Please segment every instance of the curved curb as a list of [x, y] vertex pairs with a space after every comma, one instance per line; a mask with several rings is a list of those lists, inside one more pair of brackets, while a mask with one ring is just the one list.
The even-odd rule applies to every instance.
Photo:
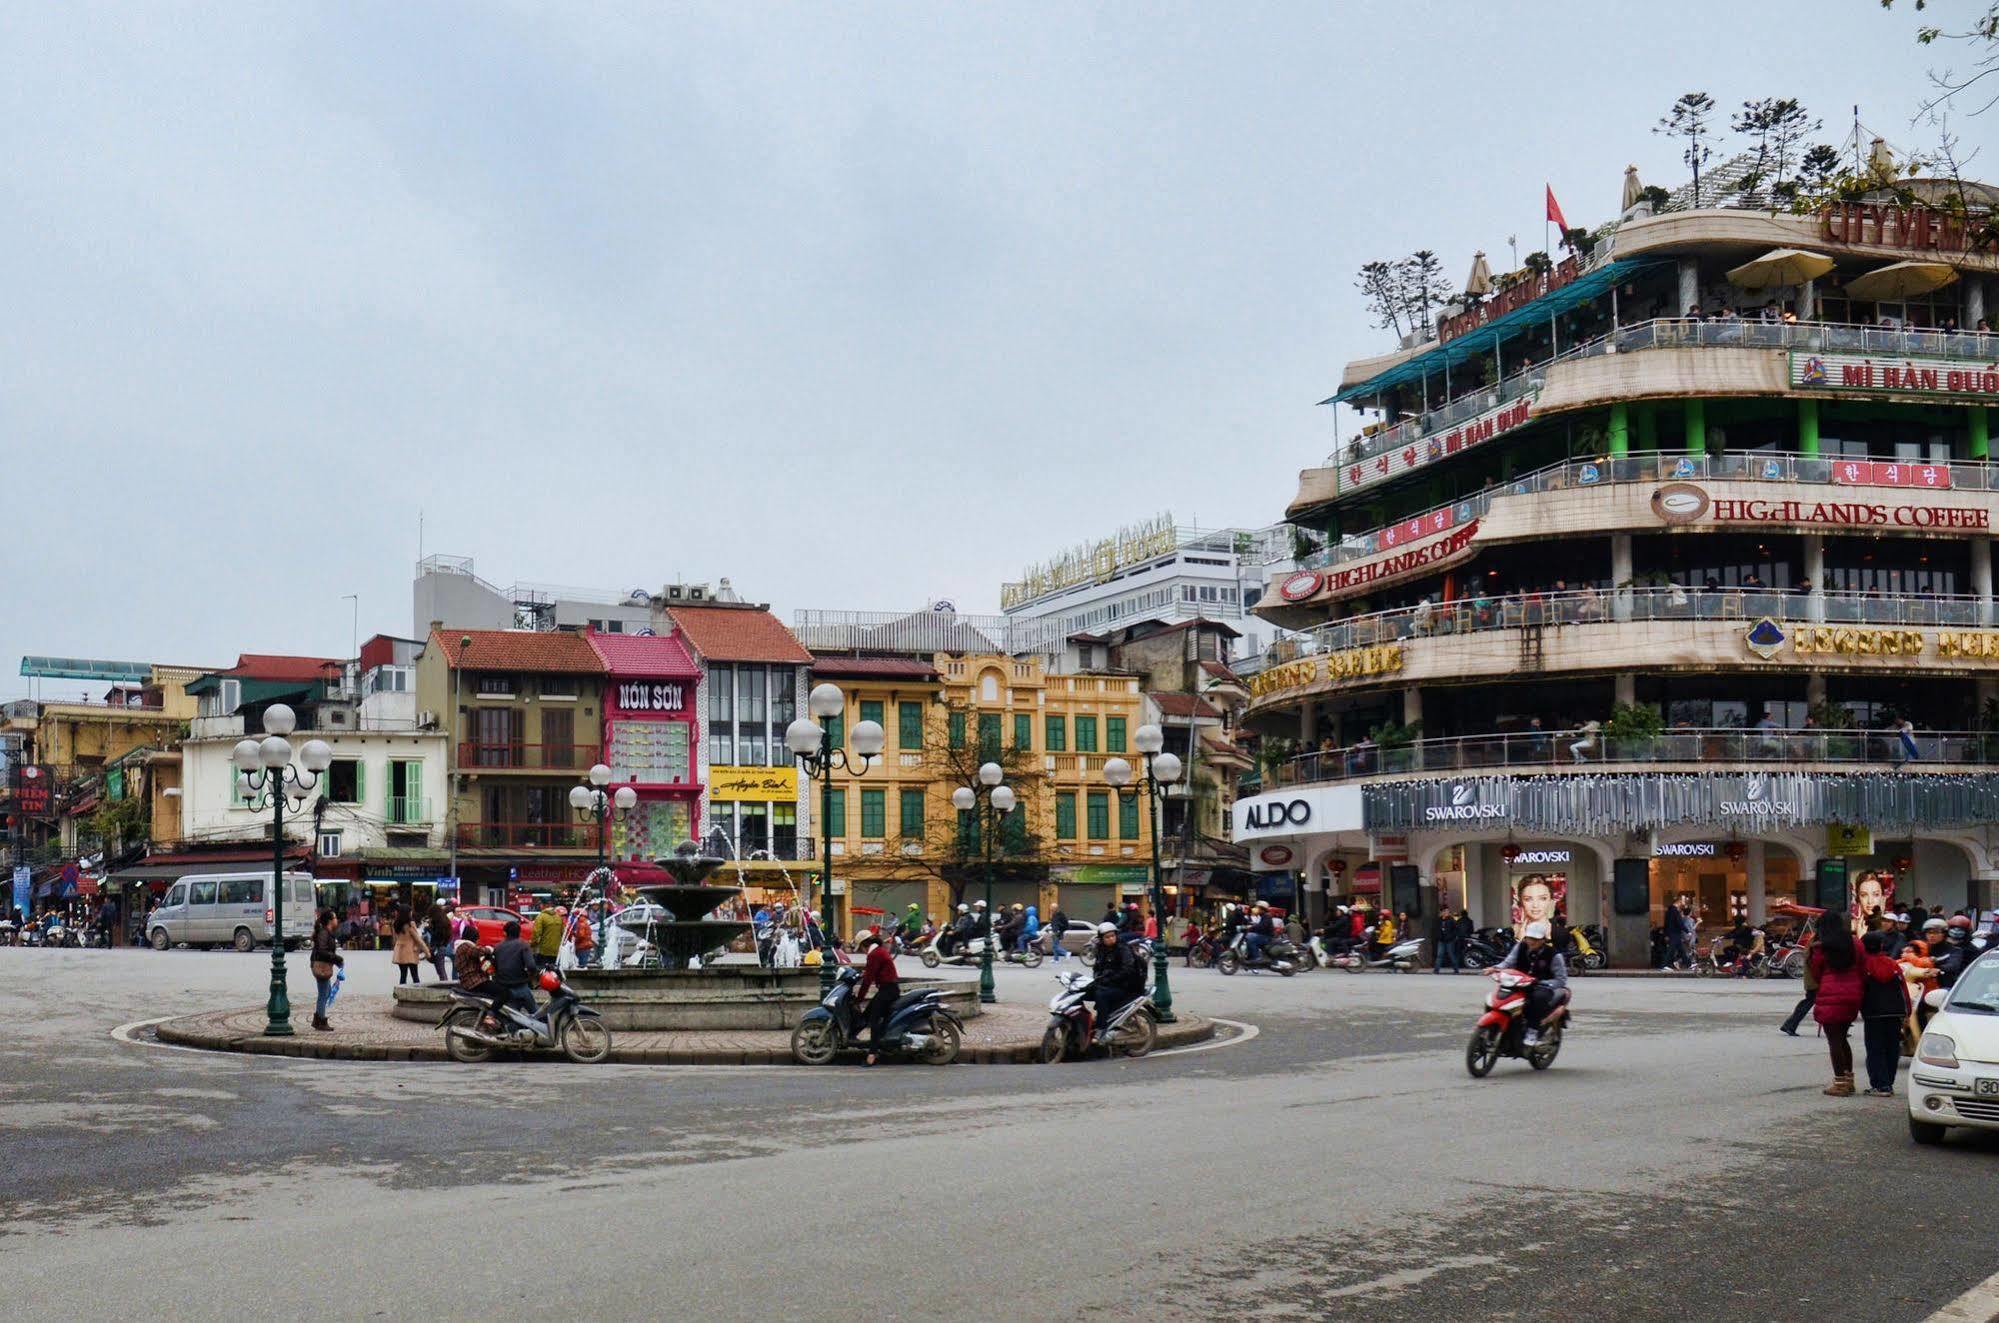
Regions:
[[[179, 1048], [306, 1059], [408, 1062], [449, 1062], [441, 1041], [420, 1044], [380, 1044], [327, 1041], [310, 1037], [311, 1030], [291, 1037], [272, 1037], [229, 1029], [226, 1016], [244, 1013], [237, 1011], [165, 1019], [151, 1024], [160, 1043]], [[787, 1046], [722, 1048], [711, 1046], [618, 1048], [614, 1046], [608, 1061], [623, 1064], [692, 1065], [795, 1065]], [[1039, 1035], [1032, 1038], [961, 1050], [958, 1063], [988, 1065], [1038, 1063]], [[1157, 1049], [1169, 1050], [1212, 1040], [1217, 1033], [1217, 1021], [1187, 1014], [1174, 1023], [1158, 1025]], [[135, 1042], [124, 1032], [145, 1027], [146, 1021], [112, 1031], [122, 1041]], [[536, 1053], [529, 1055], [561, 1060], [552, 1054]]]

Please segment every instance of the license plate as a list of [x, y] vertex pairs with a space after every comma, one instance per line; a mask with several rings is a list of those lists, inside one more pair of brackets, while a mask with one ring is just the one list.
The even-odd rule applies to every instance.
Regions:
[[1999, 1096], [1999, 1078], [1981, 1078], [1976, 1080], [1974, 1090], [1977, 1096]]

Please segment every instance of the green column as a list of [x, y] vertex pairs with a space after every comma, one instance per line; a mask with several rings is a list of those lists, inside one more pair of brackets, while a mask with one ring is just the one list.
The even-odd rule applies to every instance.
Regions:
[[1968, 427], [1969, 447], [1969, 456], [1974, 459], [1984, 460], [1989, 458], [1990, 453], [1989, 438], [1989, 412], [1985, 406], [1973, 406], [1969, 411]]
[[1701, 456], [1706, 454], [1705, 399], [1687, 399], [1684, 404], [1685, 450], [1688, 455]]
[[1657, 409], [1654, 404], [1646, 403], [1638, 408], [1638, 427], [1639, 447], [1641, 451], [1652, 452], [1657, 450]]
[[1816, 457], [1820, 452], [1819, 402], [1815, 399], [1800, 399], [1797, 403], [1797, 440], [1799, 454]]
[[1629, 425], [1628, 406], [1624, 401], [1613, 402], [1610, 411], [1608, 435], [1609, 453], [1615, 457], [1623, 457], [1629, 453]]

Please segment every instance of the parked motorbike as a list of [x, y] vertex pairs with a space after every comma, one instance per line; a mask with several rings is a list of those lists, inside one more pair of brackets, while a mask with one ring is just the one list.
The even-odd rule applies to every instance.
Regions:
[[[1051, 1019], [1043, 1037], [1039, 1058], [1044, 1064], [1086, 1057], [1093, 1044], [1093, 1008], [1088, 995], [1095, 977], [1080, 971], [1059, 973], [1054, 976], [1063, 989], [1050, 1002]], [[1156, 1010], [1148, 994], [1142, 994], [1114, 1012], [1107, 1027], [1106, 1055], [1145, 1056], [1156, 1043]]]
[[[980, 935], [962, 939], [947, 954], [938, 944], [944, 933], [940, 932], [917, 953], [924, 967], [933, 969], [945, 964], [964, 967], [981, 965], [986, 939]], [[1042, 952], [1031, 944], [1025, 952], [995, 949], [995, 962], [1019, 963], [1029, 968], [1038, 967], [1043, 961]]]
[[1476, 970], [1494, 967], [1504, 960], [1514, 943], [1509, 929], [1488, 928], [1480, 930], [1465, 940], [1465, 962], [1467, 967]]
[[1215, 968], [1225, 975], [1233, 975], [1241, 970], [1269, 970], [1287, 978], [1294, 975], [1298, 968], [1298, 949], [1283, 935], [1272, 936], [1265, 947], [1263, 958], [1252, 958], [1249, 953], [1248, 933], [1245, 929], [1227, 949], [1219, 953], [1215, 960]]
[[1486, 1012], [1480, 1017], [1466, 1050], [1466, 1062], [1469, 1073], [1476, 1078], [1487, 1076], [1502, 1056], [1527, 1060], [1534, 1070], [1544, 1070], [1552, 1065], [1558, 1053], [1570, 1016], [1566, 995], [1542, 1029], [1542, 1040], [1531, 1048], [1525, 1044], [1525, 1015], [1528, 992], [1537, 980], [1517, 969], [1492, 969], [1488, 974], [1496, 984], [1486, 998]]
[[1396, 943], [1377, 956], [1370, 955], [1368, 943], [1357, 944], [1347, 952], [1334, 958], [1331, 966], [1350, 972], [1362, 972], [1373, 969], [1388, 969], [1397, 972], [1407, 972], [1415, 968], [1421, 961], [1425, 938], [1413, 937]]
[[[883, 1032], [881, 1052], [909, 1056], [929, 1065], [947, 1065], [956, 1059], [961, 1044], [963, 1025], [956, 1015], [942, 1005], [943, 991], [932, 988], [900, 995]], [[861, 1036], [866, 1024], [855, 991], [862, 975], [850, 966], [842, 969], [818, 1006], [806, 1012], [790, 1038], [793, 1058], [803, 1065], [826, 1065]]]
[[1186, 958], [1186, 963], [1189, 968], [1207, 968], [1213, 964], [1217, 949], [1212, 935], [1204, 934], [1188, 947]]
[[488, 1060], [494, 1050], [560, 1049], [573, 1063], [592, 1064], [604, 1061], [611, 1051], [611, 1033], [596, 1010], [583, 1003], [577, 993], [556, 972], [543, 972], [538, 983], [551, 997], [533, 1016], [513, 1005], [502, 1003], [497, 1017], [486, 997], [454, 988], [450, 993], [455, 1004], [438, 1026], [446, 1033], [446, 1053], [455, 1061], [474, 1064]]
[[1607, 967], [1607, 941], [1601, 928], [1595, 924], [1569, 930], [1576, 946], [1576, 964], [1583, 970], [1589, 972], [1601, 971]]

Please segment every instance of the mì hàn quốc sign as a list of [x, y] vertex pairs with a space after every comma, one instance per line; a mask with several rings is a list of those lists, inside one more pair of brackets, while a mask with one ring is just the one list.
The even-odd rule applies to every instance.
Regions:
[[1914, 357], [1890, 358], [1873, 355], [1795, 352], [1790, 355], [1790, 383], [1795, 389], [1909, 394], [1938, 397], [1999, 399], [1999, 367], [1953, 360]]

